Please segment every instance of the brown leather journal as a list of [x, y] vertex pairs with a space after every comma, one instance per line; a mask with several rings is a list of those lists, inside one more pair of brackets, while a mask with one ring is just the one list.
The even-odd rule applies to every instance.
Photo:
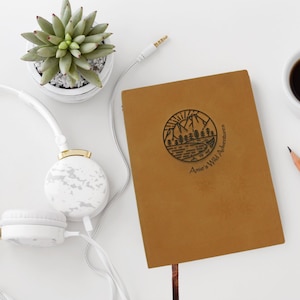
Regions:
[[148, 266], [153, 267], [168, 265], [284, 243], [284, 237], [258, 117], [249, 77], [246, 70], [238, 71], [122, 91], [122, 99], [126, 131], [134, 185], [140, 222]]

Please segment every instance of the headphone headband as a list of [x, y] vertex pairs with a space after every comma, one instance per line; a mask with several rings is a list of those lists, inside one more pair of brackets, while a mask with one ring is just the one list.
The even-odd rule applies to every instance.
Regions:
[[14, 95], [19, 99], [23, 101], [24, 103], [32, 108], [36, 111], [43, 117], [50, 127], [54, 134], [56, 144], [59, 149], [60, 152], [64, 151], [69, 149], [68, 148], [66, 138], [63, 134], [56, 120], [49, 110], [37, 100], [37, 99], [22, 91], [19, 91], [13, 88], [0, 84], [0, 89], [3, 89]]

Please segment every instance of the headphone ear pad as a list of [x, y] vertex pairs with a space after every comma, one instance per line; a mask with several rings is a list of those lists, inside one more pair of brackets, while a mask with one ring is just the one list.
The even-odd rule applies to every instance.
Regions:
[[65, 228], [67, 227], [66, 218], [62, 213], [54, 211], [18, 210], [8, 210], [2, 214], [0, 223], [1, 227], [1, 236], [2, 240], [8, 240], [20, 245], [25, 245], [45, 247], [52, 246], [62, 243], [64, 239]]
[[57, 210], [65, 214], [69, 221], [82, 221], [83, 217], [88, 216], [93, 217], [102, 211], [108, 202], [109, 191], [109, 187], [106, 175], [100, 166], [96, 162], [89, 158], [81, 156], [69, 156], [56, 162], [52, 168], [47, 173], [44, 186], [46, 195], [51, 205]]

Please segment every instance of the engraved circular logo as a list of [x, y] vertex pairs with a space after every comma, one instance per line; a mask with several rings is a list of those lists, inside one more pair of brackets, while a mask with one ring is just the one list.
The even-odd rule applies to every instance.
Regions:
[[196, 162], [202, 160], [211, 154], [217, 143], [217, 129], [212, 119], [206, 114], [200, 111], [192, 109], [188, 109], [177, 112], [169, 118], [165, 125], [163, 132], [163, 138], [164, 144], [168, 152], [175, 158], [184, 162]]

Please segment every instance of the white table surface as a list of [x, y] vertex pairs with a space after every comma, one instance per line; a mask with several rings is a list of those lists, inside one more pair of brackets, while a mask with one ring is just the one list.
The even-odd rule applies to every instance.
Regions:
[[[22, 1], [10, 0], [3, 3], [0, 12], [1, 31], [0, 83], [25, 91], [36, 97], [50, 109], [60, 124], [72, 147], [89, 149], [108, 175], [113, 193], [123, 184], [125, 172], [111, 136], [108, 119], [108, 99], [115, 80], [125, 67], [131, 63], [145, 46], [166, 34], [170, 38], [155, 54], [134, 69], [123, 81], [121, 89], [126, 89], [243, 69], [247, 69], [250, 74], [280, 211], [286, 240], [285, 244], [251, 251], [180, 264], [180, 299], [231, 300], [300, 300], [300, 175], [293, 165], [287, 149], [287, 145], [300, 153], [300, 119], [288, 108], [282, 81], [283, 68], [290, 56], [300, 48], [300, 2], [295, 0], [215, 0], [205, 1], [187, 0], [183, 1], [173, 0], [113, 0], [107, 1], [75, 0], [71, 2], [74, 9], [83, 6], [85, 12], [98, 11], [97, 22], [109, 22], [109, 31], [113, 32], [112, 41], [116, 46], [114, 70], [107, 86], [95, 98], [80, 104], [65, 104], [54, 101], [43, 95], [28, 73], [26, 65], [20, 58], [25, 50], [25, 41], [19, 33], [37, 29], [36, 14], [51, 20], [51, 13], [59, 13], [61, 4], [60, 0], [42, 1], [32, 0]], [[14, 246], [4, 241], [0, 242], [0, 287], [16, 300], [29, 299], [57, 300], [108, 299], [110, 294], [107, 282], [96, 275], [87, 266], [83, 256], [85, 244], [81, 239], [69, 239], [62, 246], [42, 249]], [[35, 208], [42, 209], [48, 207], [43, 191], [43, 180], [48, 169], [56, 160], [57, 151], [49, 128], [41, 117], [21, 103], [1, 99], [0, 119], [1, 131], [0, 213], [9, 208]], [[109, 210], [103, 219], [97, 240], [108, 253], [124, 281], [133, 300], [172, 299], [171, 278], [171, 267], [147, 268], [140, 229], [132, 181], [127, 190]], [[120, 93], [117, 97], [116, 121], [122, 147], [126, 148]], [[70, 228], [81, 228], [80, 224], [71, 224]]]

